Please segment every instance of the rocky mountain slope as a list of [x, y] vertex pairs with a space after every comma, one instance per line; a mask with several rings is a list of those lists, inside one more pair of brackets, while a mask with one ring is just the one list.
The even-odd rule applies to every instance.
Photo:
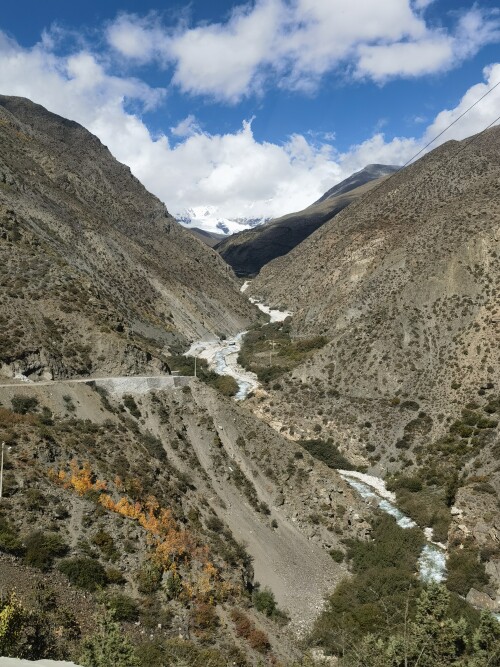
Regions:
[[[296, 639], [311, 628], [324, 603], [324, 598], [347, 573], [344, 538], [367, 540], [372, 512], [338, 473], [255, 417], [252, 412], [195, 379], [153, 386], [98, 380], [104, 376], [166, 373], [166, 355], [178, 353], [188, 340], [217, 332], [230, 334], [259, 316], [220, 257], [178, 225], [166, 211], [96, 139], [77, 124], [59, 118], [26, 100], [0, 97], [1, 325], [0, 441], [5, 443], [3, 494], [0, 504], [0, 612], [3, 618], [16, 618], [22, 631], [0, 634], [0, 656], [70, 658], [79, 664], [88, 642], [123, 637], [136, 652], [135, 665], [226, 665], [289, 664], [303, 656]], [[70, 382], [73, 376], [92, 376], [95, 380]]]
[[[53, 384], [49, 394], [44, 386], [21, 384], [0, 388], [0, 436], [8, 445], [3, 500], [0, 505], [0, 552], [4, 552], [0, 592], [6, 594], [14, 587], [25, 605], [36, 605], [36, 585], [50, 590], [84, 636], [95, 629], [94, 615], [103, 601], [111, 608], [125, 596], [134, 612], [122, 621], [140, 621], [139, 625], [125, 623], [125, 630], [140, 643], [170, 641], [179, 636], [209, 646], [221, 651], [220, 665], [234, 653], [244, 666], [272, 654], [288, 662], [299, 654], [292, 641], [309, 627], [323, 605], [323, 598], [347, 572], [327, 554], [329, 549], [344, 550], [340, 537], [366, 537], [369, 533], [369, 511], [337, 473], [314, 459], [298, 445], [289, 442], [235, 403], [193, 379], [189, 388], [136, 395], [109, 394], [94, 384]], [[278, 604], [292, 618], [286, 629], [252, 605], [252, 592], [257, 582], [273, 591]], [[246, 640], [230, 620], [242, 612], [266, 639], [262, 644]], [[78, 638], [62, 628], [57, 656], [74, 656]], [[82, 606], [79, 601], [81, 588], [92, 591]], [[68, 588], [58, 570], [67, 575], [76, 588]], [[41, 578], [36, 570], [55, 571], [49, 578]], [[77, 576], [69, 566], [78, 560]], [[55, 628], [63, 621], [52, 619]]]
[[401, 168], [397, 166], [376, 164], [370, 164], [361, 170], [354, 173], [346, 179], [331, 188], [321, 197], [314, 203], [319, 203], [326, 200], [348, 192], [365, 184], [373, 180], [376, 180], [392, 174]]
[[[407, 617], [427, 613], [427, 624], [410, 623], [417, 663], [441, 640], [469, 657], [497, 642], [500, 630], [490, 615], [483, 622], [462, 598], [483, 609], [500, 610], [499, 422], [498, 349], [495, 345], [498, 217], [498, 133], [482, 137], [453, 165], [457, 144], [447, 145], [369, 193], [315, 234], [279, 262], [272, 262], [249, 289], [293, 310], [293, 317], [261, 329], [257, 314], [220, 258], [172, 220], [163, 207], [84, 129], [24, 100], [0, 97], [1, 323], [0, 442], [6, 443], [0, 517], [0, 656], [67, 659], [90, 667], [104, 651], [100, 664], [133, 667], [258, 667], [376, 664], [359, 656], [358, 648], [389, 652], [407, 635]], [[252, 321], [246, 356], [259, 364], [264, 387], [245, 403], [233, 401], [200, 380], [208, 374], [202, 364], [198, 378], [98, 378], [109, 374], [166, 373], [166, 358], [190, 371], [190, 361], [178, 354], [189, 339], [217, 332], [232, 333]], [[448, 590], [428, 584], [421, 561], [431, 538], [446, 543]], [[345, 472], [353, 463], [385, 476], [389, 487], [359, 471]], [[455, 627], [463, 635], [450, 643], [446, 633], [463, 614], [468, 620]], [[285, 365], [271, 365], [284, 343]], [[286, 263], [295, 254], [296, 268]]]
[[[469, 540], [487, 551], [491, 572], [500, 565], [500, 470], [498, 466], [499, 375], [500, 277], [500, 128], [493, 128], [471, 140], [446, 143], [390, 179], [331, 220], [289, 254], [268, 264], [248, 288], [252, 294], [293, 311], [291, 336], [322, 335], [328, 342], [304, 363], [275, 381], [267, 396], [255, 401], [255, 413], [294, 438], [332, 438], [346, 456], [383, 476], [416, 475], [415, 489], [424, 484], [413, 500], [437, 492], [445, 494], [448, 508], [456, 501], [449, 538], [463, 544]], [[496, 576], [497, 596], [500, 581]]]
[[276, 258], [286, 254], [347, 206], [356, 200], [377, 184], [386, 176], [394, 172], [398, 168], [384, 165], [369, 165], [331, 189], [316, 202], [305, 209], [267, 222], [255, 228], [233, 235], [217, 244], [215, 248], [239, 276], [252, 276], [259, 272], [264, 265]]
[[21, 373], [51, 377], [96, 373], [159, 372], [165, 369], [164, 354], [185, 347], [188, 341], [208, 333], [231, 333], [241, 329], [253, 316], [253, 307], [241, 296], [231, 273], [218, 255], [192, 236], [169, 215], [164, 205], [135, 179], [128, 168], [117, 162], [99, 140], [78, 124], [58, 117], [26, 99], [0, 97], [0, 288], [2, 311], [0, 315], [1, 339], [0, 360], [5, 374]]

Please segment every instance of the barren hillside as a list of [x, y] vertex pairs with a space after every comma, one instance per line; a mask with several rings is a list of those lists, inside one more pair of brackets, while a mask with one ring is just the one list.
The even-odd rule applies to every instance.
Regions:
[[0, 290], [2, 303], [0, 360], [7, 375], [17, 372], [58, 377], [77, 374], [149, 371], [158, 373], [164, 368], [164, 353], [179, 349], [192, 339], [211, 332], [237, 332], [251, 319], [253, 308], [239, 293], [230, 270], [218, 256], [174, 221], [164, 206], [131, 175], [129, 168], [117, 162], [101, 142], [78, 124], [59, 117], [23, 98], [0, 97]]
[[[156, 642], [169, 641], [181, 634], [195, 653], [198, 643], [220, 651], [219, 665], [236, 655], [242, 666], [256, 662], [260, 655], [288, 660], [299, 655], [293, 641], [309, 627], [323, 606], [323, 599], [346, 574], [346, 568], [329, 557], [328, 549], [345, 549], [340, 537], [367, 537], [369, 510], [337, 473], [315, 460], [299, 446], [289, 442], [241, 407], [193, 379], [190, 387], [139, 395], [109, 394], [94, 384], [57, 383], [50, 387], [21, 384], [0, 388], [0, 436], [8, 445], [3, 499], [0, 510], [0, 552], [4, 552], [0, 593], [7, 594], [14, 586], [24, 605], [37, 606], [37, 585], [51, 592], [84, 635], [95, 630], [95, 616], [104, 598], [111, 605], [124, 594], [134, 612], [128, 620], [140, 620], [139, 628], [125, 624], [125, 631], [144, 643], [144, 628]], [[257, 582], [272, 590], [280, 607], [292, 619], [285, 630], [281, 628], [283, 618], [268, 618], [252, 605], [252, 592]], [[264, 634], [260, 645], [244, 638], [229, 619], [241, 612]], [[69, 588], [57, 570], [79, 558], [78, 572], [92, 571], [91, 580], [69, 578], [77, 589]], [[58, 654], [71, 656], [76, 637], [61, 629]], [[83, 607], [79, 600], [79, 589], [104, 592], [88, 596]], [[48, 579], [36, 570], [54, 570]]]
[[[311, 412], [309, 428], [316, 422], [355, 451], [362, 452], [366, 434], [362, 423], [375, 420], [370, 439], [389, 446], [402, 435], [404, 425], [412, 415], [386, 408], [393, 399], [412, 398], [432, 417], [443, 411], [458, 409], [461, 402], [490, 382], [495, 382], [499, 363], [498, 339], [500, 259], [499, 252], [500, 204], [498, 180], [500, 175], [500, 129], [494, 127], [454, 157], [466, 143], [449, 142], [390, 179], [329, 222], [289, 254], [268, 264], [251, 284], [249, 292], [293, 311], [292, 334], [323, 334], [330, 342], [305, 365], [295, 370], [289, 382], [314, 384], [319, 390], [333, 389], [338, 395], [333, 406], [329, 397], [326, 423]], [[435, 418], [429, 431], [435, 435], [444, 429]], [[346, 411], [345, 420], [337, 411]]]
[[497, 597], [500, 590], [500, 517], [497, 501], [500, 490], [499, 445], [500, 295], [500, 128], [493, 128], [472, 140], [449, 142], [394, 176], [329, 222], [285, 257], [272, 261], [250, 285], [250, 293], [292, 311], [291, 336], [322, 335], [327, 343], [304, 362], [271, 383], [266, 394], [253, 402], [256, 414], [293, 438], [330, 438], [348, 458], [384, 477], [394, 476], [394, 484], [414, 488], [400, 499], [418, 522], [440, 524], [439, 511], [444, 517], [440, 532], [450, 545], [470, 544], [483, 551], [490, 572], [494, 575]]

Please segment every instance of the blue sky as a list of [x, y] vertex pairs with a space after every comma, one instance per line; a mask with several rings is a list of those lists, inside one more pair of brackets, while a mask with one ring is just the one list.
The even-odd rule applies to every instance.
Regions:
[[[105, 0], [75, 3], [59, 0], [29, 1], [3, 7], [0, 19], [0, 93], [24, 95], [60, 114], [77, 120], [94, 132], [174, 213], [205, 208], [222, 217], [275, 216], [306, 206], [331, 186], [368, 162], [402, 163], [500, 79], [500, 10], [495, 1], [425, 0], [259, 0], [247, 3], [195, 0], [190, 3]], [[495, 92], [442, 139], [462, 138], [480, 130], [498, 115], [500, 96]]]

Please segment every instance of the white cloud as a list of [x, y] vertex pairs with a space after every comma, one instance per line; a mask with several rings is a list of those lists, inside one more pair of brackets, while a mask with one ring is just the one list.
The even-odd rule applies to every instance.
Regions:
[[[101, 139], [118, 159], [129, 165], [135, 175], [175, 213], [189, 207], [214, 206], [222, 217], [246, 217], [277, 216], [305, 207], [342, 179], [371, 162], [402, 164], [497, 82], [500, 78], [500, 62], [485, 69], [485, 80], [468, 89], [456, 108], [441, 111], [420, 137], [400, 137], [387, 141], [381, 131], [340, 155], [329, 143], [319, 143], [317, 134], [311, 142], [301, 135], [292, 135], [285, 144], [257, 141], [253, 133], [251, 120], [243, 122], [240, 131], [223, 134], [210, 134], [201, 130], [193, 116], [180, 120], [172, 134], [179, 140], [172, 146], [167, 136], [153, 137], [140, 117], [127, 111], [129, 100], [149, 108], [163, 100], [164, 91], [153, 89], [136, 79], [111, 75], [104, 64], [89, 51], [81, 51], [66, 57], [55, 56], [46, 40], [30, 49], [23, 48], [0, 32], [0, 89], [3, 94], [25, 96], [57, 113], [80, 122]], [[467, 136], [481, 130], [497, 116], [500, 105], [500, 86], [438, 141]]]
[[185, 92], [210, 96], [232, 103], [247, 95], [261, 92], [269, 85], [300, 89], [313, 89], [327, 72], [348, 70], [356, 77], [368, 77], [381, 82], [393, 77], [414, 77], [448, 70], [474, 54], [484, 45], [500, 40], [500, 15], [492, 10], [487, 12], [476, 7], [457, 15], [455, 29], [436, 28], [426, 22], [422, 12], [432, 0], [384, 0], [380, 2], [361, 0], [256, 0], [256, 2], [235, 8], [225, 23], [210, 23], [190, 28], [183, 24], [176, 29], [163, 27], [157, 17], [150, 15], [145, 18], [124, 14], [108, 27], [108, 42], [121, 56], [142, 62], [152, 60], [174, 67], [173, 81]]
[[172, 135], [179, 137], [186, 137], [201, 133], [201, 128], [194, 115], [190, 113], [186, 118], [182, 119], [176, 126], [170, 128]]
[[227, 24], [215, 24], [184, 31], [168, 40], [167, 50], [177, 64], [173, 80], [182, 90], [194, 93], [212, 94], [219, 92], [224, 99], [234, 102], [238, 100], [243, 91], [259, 91], [261, 83], [261, 70], [270, 64], [275, 57], [274, 48], [283, 21], [284, 9], [279, 0], [264, 0], [256, 4], [254, 8], [246, 7], [234, 10]]
[[392, 44], [369, 46], [363, 45], [358, 50], [359, 58], [357, 68], [358, 75], [367, 75], [376, 80], [381, 81], [398, 76], [420, 76], [439, 69], [448, 68], [453, 59], [453, 40], [447, 36], [438, 36], [416, 42], [404, 42]]
[[414, 0], [413, 3], [415, 9], [420, 10], [426, 9], [429, 5], [436, 1], [434, 0]]
[[[426, 143], [433, 137], [440, 133], [463, 114], [466, 110], [496, 85], [500, 83], [500, 63], [496, 63], [485, 68], [484, 73], [485, 81], [472, 86], [465, 93], [457, 106], [451, 109], [441, 111], [427, 128], [421, 143]], [[489, 125], [500, 113], [500, 84], [499, 86], [462, 118], [440, 139], [440, 143], [451, 138], [461, 140], [476, 133]]]
[[150, 14], [145, 17], [140, 17], [133, 14], [121, 14], [107, 27], [106, 37], [109, 44], [124, 57], [141, 63], [145, 63], [155, 58], [163, 57], [166, 33], [159, 25], [155, 14]]

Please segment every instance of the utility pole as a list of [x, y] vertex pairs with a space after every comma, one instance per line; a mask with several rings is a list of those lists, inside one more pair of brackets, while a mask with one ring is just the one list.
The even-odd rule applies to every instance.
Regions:
[[194, 356], [194, 376], [196, 379], [197, 375], [197, 358], [198, 357]]
[[1, 449], [0, 473], [0, 499], [2, 498], [3, 488], [3, 476], [4, 460], [4, 456], [5, 442], [2, 442]]
[[269, 364], [271, 367], [272, 363], [272, 355], [274, 352], [277, 342], [273, 340], [274, 341], [269, 341], [269, 343], [272, 347], [270, 350]]

